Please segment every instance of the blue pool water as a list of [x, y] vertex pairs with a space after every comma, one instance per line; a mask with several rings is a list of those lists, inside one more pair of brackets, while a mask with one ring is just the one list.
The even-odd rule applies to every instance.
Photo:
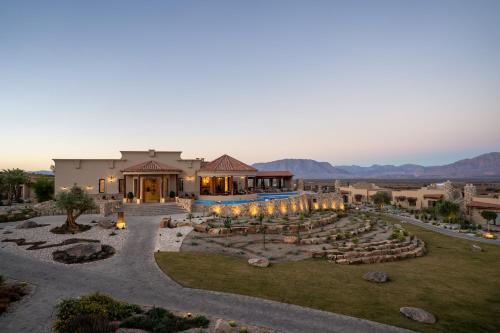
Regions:
[[295, 196], [298, 192], [284, 192], [282, 193], [261, 193], [257, 194], [257, 198], [254, 200], [233, 200], [220, 202], [207, 200], [196, 200], [192, 203], [196, 204], [205, 205], [228, 204], [241, 204], [253, 202], [259, 202], [271, 200], [276, 199], [282, 199], [287, 198], [291, 196]]

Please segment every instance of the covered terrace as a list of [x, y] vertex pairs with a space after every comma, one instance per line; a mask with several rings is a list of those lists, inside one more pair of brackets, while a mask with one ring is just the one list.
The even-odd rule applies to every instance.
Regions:
[[256, 199], [255, 189], [255, 178], [257, 173], [256, 169], [228, 155], [223, 155], [215, 160], [206, 164], [199, 170], [197, 174], [199, 178], [200, 190], [200, 199], [205, 200], [217, 200], [224, 201], [229, 200]]

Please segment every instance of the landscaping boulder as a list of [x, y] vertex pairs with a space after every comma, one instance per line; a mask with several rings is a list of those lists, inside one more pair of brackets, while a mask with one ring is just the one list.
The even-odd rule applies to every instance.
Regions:
[[285, 244], [296, 244], [298, 240], [298, 237], [296, 236], [285, 236], [283, 240]]
[[370, 271], [372, 272], [368, 272], [363, 275], [363, 278], [368, 281], [378, 283], [384, 283], [388, 281], [388, 277], [387, 273], [383, 272], [376, 272]]
[[53, 252], [53, 259], [56, 261], [68, 264], [82, 263], [105, 259], [112, 256], [115, 252], [114, 248], [108, 245], [102, 245], [98, 242], [91, 242], [89, 243], [79, 244], [69, 248], [65, 250], [60, 250]]
[[66, 254], [70, 256], [77, 257], [89, 257], [95, 254], [96, 254], [102, 250], [102, 245], [99, 243], [86, 243], [84, 244], [79, 244], [69, 248], [65, 250]]
[[172, 219], [170, 218], [163, 218], [160, 222], [160, 228], [173, 228], [176, 227], [172, 225]]
[[482, 248], [479, 246], [475, 244], [472, 244], [471, 247], [471, 251], [474, 252], [482, 252]]
[[22, 222], [16, 226], [16, 229], [27, 229], [40, 227], [42, 225], [40, 225], [34, 221], [30, 220], [27, 220]]
[[104, 229], [109, 229], [114, 228], [116, 224], [112, 219], [106, 218], [101, 218], [103, 219], [99, 219], [97, 222], [100, 227]]
[[218, 319], [216, 322], [214, 329], [214, 333], [228, 333], [232, 332], [232, 328], [226, 320], [222, 319]]
[[195, 231], [200, 232], [205, 232], [209, 229], [208, 224], [204, 223], [200, 223], [202, 224], [194, 224], [193, 227]]
[[119, 328], [113, 333], [148, 333], [149, 331], [144, 330], [140, 329], [132, 328]]
[[248, 264], [252, 265], [253, 266], [260, 267], [264, 268], [269, 266], [269, 260], [266, 258], [252, 258], [248, 260]]
[[413, 307], [402, 307], [401, 309], [400, 307], [400, 312], [408, 318], [409, 318], [416, 321], [424, 323], [433, 324], [437, 321], [434, 315], [422, 309]]

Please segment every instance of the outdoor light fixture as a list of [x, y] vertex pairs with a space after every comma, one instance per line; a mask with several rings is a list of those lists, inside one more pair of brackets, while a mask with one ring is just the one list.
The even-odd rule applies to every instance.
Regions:
[[108, 178], [108, 182], [111, 183], [115, 182], [116, 181], [116, 177], [114, 176], [109, 176]]
[[93, 186], [86, 186], [86, 190], [88, 191], [93, 190]]
[[65, 187], [61, 187], [60, 189], [64, 191], [65, 191], [69, 188]]
[[119, 229], [124, 229], [126, 227], [124, 215], [124, 212], [119, 212], [117, 213], [117, 217], [116, 228]]
[[485, 237], [483, 238], [490, 239], [495, 239], [495, 235], [491, 234], [493, 233], [488, 232], [483, 235]]

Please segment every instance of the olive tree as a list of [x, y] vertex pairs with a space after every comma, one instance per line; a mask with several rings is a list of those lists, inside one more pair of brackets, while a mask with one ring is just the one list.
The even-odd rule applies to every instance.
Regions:
[[93, 198], [89, 195], [81, 188], [75, 185], [68, 191], [60, 192], [56, 197], [56, 205], [57, 207], [66, 211], [66, 223], [60, 227], [58, 231], [65, 232], [77, 232], [87, 230], [88, 226], [83, 226], [76, 223], [77, 218], [85, 212], [96, 208], [96, 206]]

